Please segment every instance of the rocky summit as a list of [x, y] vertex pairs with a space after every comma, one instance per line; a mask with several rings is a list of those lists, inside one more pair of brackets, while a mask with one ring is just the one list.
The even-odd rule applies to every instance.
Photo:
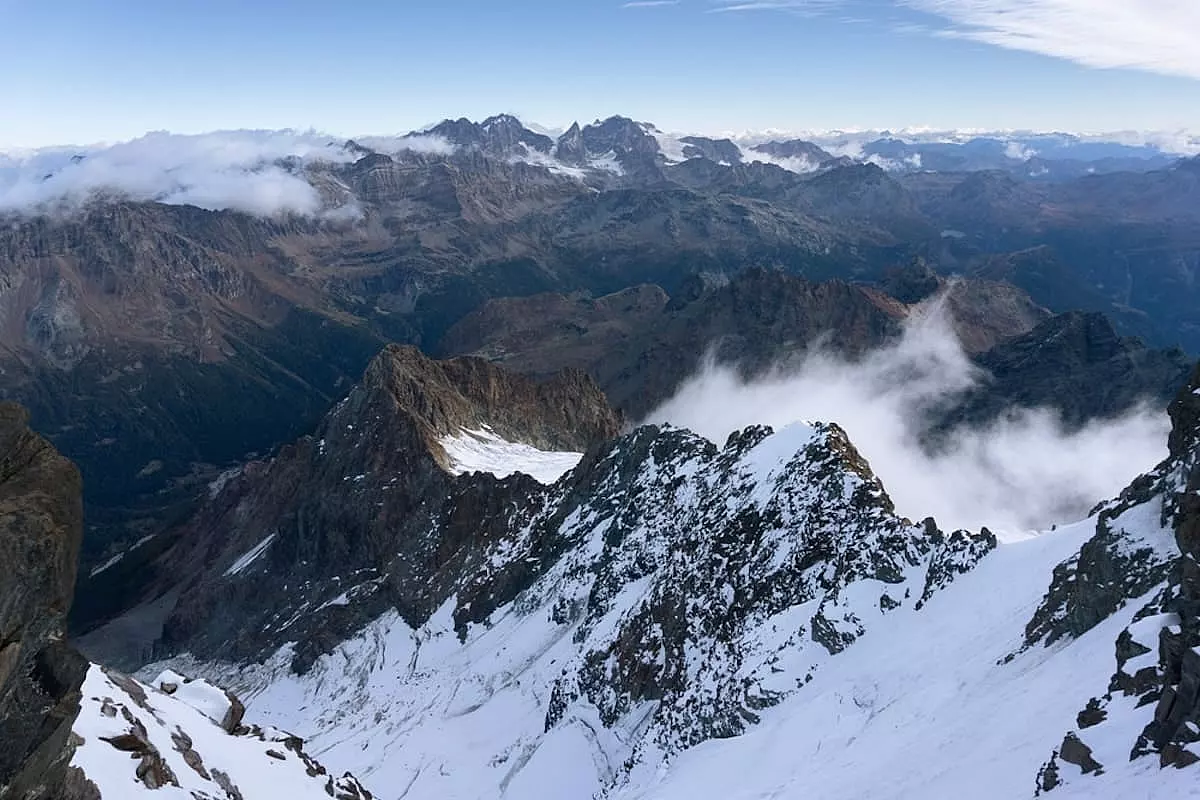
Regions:
[[1200, 373], [1199, 369], [1169, 408], [1173, 425], [1168, 459], [1099, 512], [1096, 534], [1073, 561], [1060, 565], [1041, 613], [1030, 626], [1031, 638], [1082, 632], [1108, 616], [1111, 610], [1132, 602], [1138, 609], [1131, 624], [1119, 632], [1116, 642], [1116, 669], [1103, 692], [1089, 699], [1039, 775], [1039, 793], [1072, 786], [1088, 786], [1108, 773], [1125, 774], [1136, 771], [1140, 762], [1151, 761], [1158, 767], [1181, 770], [1200, 761], [1200, 663], [1196, 649], [1200, 644], [1200, 596], [1197, 577], [1197, 466], [1200, 455]]
[[[570, 369], [541, 382], [508, 372], [478, 358], [433, 361], [410, 347], [390, 347], [372, 361], [361, 384], [336, 406], [316, 432], [285, 448], [272, 460], [249, 463], [239, 470], [184, 527], [167, 534], [175, 544], [157, 559], [144, 560], [136, 548], [110, 569], [116, 605], [140, 601], [147, 616], [115, 623], [86, 638], [109, 660], [123, 665], [146, 655], [148, 647], [220, 657], [254, 658], [295, 641], [298, 666], [308, 663], [387, 608], [397, 608], [414, 621], [424, 619], [487, 559], [486, 546], [535, 509], [548, 489], [525, 473], [532, 463], [550, 467], [548, 482], [620, 431], [620, 420], [588, 377]], [[475, 470], [498, 471], [510, 465], [502, 481]], [[509, 594], [529, 578], [514, 573]], [[473, 614], [500, 600], [483, 598]]]

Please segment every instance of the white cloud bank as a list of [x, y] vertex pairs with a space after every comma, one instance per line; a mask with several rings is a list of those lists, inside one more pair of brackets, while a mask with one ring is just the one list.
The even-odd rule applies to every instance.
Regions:
[[936, 453], [921, 446], [927, 412], [952, 400], [984, 378], [965, 355], [936, 305], [912, 319], [900, 341], [852, 363], [818, 350], [797, 369], [746, 384], [731, 367], [709, 364], [648, 419], [690, 428], [721, 444], [729, 433], [751, 424], [768, 424], [776, 428], [800, 421], [835, 421], [843, 427], [883, 482], [901, 514], [917, 520], [932, 514], [943, 528], [988, 528], [1011, 535], [1081, 518], [1098, 502], [1116, 495], [1136, 475], [1155, 465], [1166, 453], [1167, 418], [1164, 413], [1138, 409], [1118, 419], [1094, 422], [1077, 431], [1065, 432], [1054, 414], [1046, 410], [1020, 411], [985, 427], [956, 429]]
[[[344, 147], [344, 140], [310, 132], [241, 130], [189, 135], [155, 132], [121, 144], [75, 148], [52, 148], [0, 153], [0, 212], [32, 213], [76, 209], [97, 195], [111, 195], [133, 200], [195, 206], [212, 210], [229, 209], [265, 216], [289, 213], [308, 215], [330, 213], [344, 218], [347, 208], [327, 209], [319, 193], [305, 176], [305, 170], [315, 163], [349, 163], [360, 156]], [[368, 146], [386, 152], [447, 152], [448, 144], [435, 137], [372, 137]]]

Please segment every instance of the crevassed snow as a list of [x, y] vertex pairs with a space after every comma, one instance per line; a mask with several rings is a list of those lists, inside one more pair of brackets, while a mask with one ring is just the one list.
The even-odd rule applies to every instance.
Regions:
[[507, 441], [485, 426], [477, 430], [462, 430], [458, 435], [441, 438], [439, 442], [448, 457], [450, 471], [455, 474], [474, 472], [487, 472], [502, 478], [517, 472], [527, 474], [544, 484], [552, 484], [576, 466], [582, 457], [582, 453], [543, 451], [526, 444]]
[[225, 571], [224, 576], [229, 577], [239, 574], [245, 570], [269, 548], [275, 538], [276, 534], [272, 533], [240, 557]]

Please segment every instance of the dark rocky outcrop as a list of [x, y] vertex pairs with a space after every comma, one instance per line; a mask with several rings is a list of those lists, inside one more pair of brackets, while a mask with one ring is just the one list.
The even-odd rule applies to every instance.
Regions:
[[68, 780], [81, 793], [87, 784], [69, 773], [68, 765], [72, 751], [71, 728], [79, 709], [80, 689], [88, 665], [65, 641], [66, 617], [72, 602], [76, 566], [82, 531], [82, 511], [79, 474], [74, 466], [28, 428], [26, 412], [11, 404], [0, 404], [0, 562], [5, 566], [0, 571], [0, 797], [4, 800], [50, 800], [87, 795], [67, 793]]
[[1153, 350], [1136, 338], [1120, 337], [1109, 320], [1100, 314], [1071, 312], [1052, 317], [1021, 336], [1006, 341], [979, 355], [976, 361], [991, 378], [961, 401], [956, 414], [957, 419], [976, 421], [992, 419], [1009, 407], [1054, 407], [1068, 426], [1078, 426], [1092, 419], [1116, 416], [1143, 401], [1162, 408], [1187, 380], [1193, 362], [1181, 350]]
[[417, 425], [428, 449], [438, 455], [437, 439], [486, 424], [502, 437], [529, 444], [544, 450], [580, 451], [617, 435], [621, 422], [591, 379], [578, 370], [564, 370], [546, 380], [538, 381], [504, 370], [484, 360], [470, 357], [440, 361], [432, 360], [413, 347], [391, 346], [371, 362], [362, 381], [374, 391], [386, 391], [397, 405], [398, 410]]
[[[1069, 732], [1061, 748], [1043, 769], [1038, 782], [1045, 792], [1078, 775], [1104, 773], [1086, 742], [1093, 727], [1109, 724], [1117, 713], [1127, 726], [1141, 717], [1150, 717], [1137, 740], [1129, 742], [1128, 759], [1154, 755], [1162, 767], [1188, 768], [1200, 761], [1200, 649], [1200, 550], [1197, 546], [1200, 513], [1200, 366], [1169, 408], [1172, 423], [1168, 458], [1153, 471], [1137, 479], [1120, 497], [1100, 510], [1096, 534], [1074, 558], [1058, 567], [1046, 599], [1027, 629], [1030, 641], [1080, 635], [1134, 599], [1153, 591], [1153, 598], [1134, 615], [1134, 621], [1117, 637], [1116, 648], [1117, 668], [1105, 693], [1092, 699], [1078, 717], [1079, 732]], [[1142, 513], [1128, 530], [1118, 524], [1124, 515], [1134, 516], [1140, 508], [1148, 508], [1154, 515]], [[1075, 765], [1075, 772], [1067, 772], [1059, 761]]]
[[1159, 639], [1159, 671], [1161, 675], [1161, 692], [1152, 720], [1142, 736], [1151, 748], [1159, 753], [1163, 766], [1187, 767], [1200, 760], [1200, 695], [1200, 370], [1198, 366], [1189, 385], [1169, 408], [1173, 425], [1170, 443], [1172, 458], [1179, 460], [1184, 478], [1181, 492], [1176, 497], [1175, 540], [1181, 554], [1173, 566], [1162, 605], [1164, 611], [1178, 618], [1178, 624], [1164, 626]]

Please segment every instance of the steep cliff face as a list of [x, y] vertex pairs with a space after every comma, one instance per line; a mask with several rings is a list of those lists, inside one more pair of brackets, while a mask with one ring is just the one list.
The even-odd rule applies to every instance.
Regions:
[[80, 479], [76, 468], [27, 427], [27, 413], [12, 404], [0, 404], [0, 561], [5, 565], [0, 571], [0, 796], [6, 800], [47, 800], [66, 796], [71, 749], [70, 730], [79, 708], [80, 690], [88, 664], [64, 641], [66, 616], [71, 606], [82, 527]]
[[1091, 419], [1115, 416], [1143, 400], [1164, 408], [1186, 382], [1194, 362], [1179, 349], [1153, 350], [1136, 338], [1120, 336], [1106, 316], [1096, 313], [1070, 312], [1047, 319], [1029, 331], [999, 344], [975, 359], [993, 378], [965, 398], [956, 416], [974, 421], [992, 418], [1010, 405], [1056, 407], [1067, 424], [1080, 425]]
[[1121, 607], [1137, 602], [1135, 620], [1119, 634], [1116, 643], [1117, 668], [1105, 692], [1092, 698], [1078, 715], [1076, 729], [1069, 731], [1038, 777], [1038, 791], [1081, 788], [1119, 781], [1138, 771], [1149, 755], [1162, 767], [1186, 768], [1200, 762], [1200, 649], [1200, 572], [1197, 567], [1200, 508], [1195, 498], [1200, 487], [1200, 372], [1198, 368], [1169, 409], [1172, 422], [1169, 457], [1154, 471], [1137, 479], [1120, 497], [1100, 510], [1096, 534], [1074, 558], [1060, 565], [1044, 602], [1028, 629], [1031, 639], [1080, 635]]
[[1171, 439], [1172, 455], [1179, 460], [1186, 476], [1182, 492], [1174, 498], [1178, 505], [1175, 525], [1176, 543], [1181, 554], [1173, 567], [1163, 603], [1164, 610], [1178, 618], [1178, 624], [1167, 624], [1158, 641], [1159, 669], [1162, 675], [1162, 692], [1152, 721], [1142, 735], [1146, 745], [1159, 752], [1163, 765], [1190, 766], [1200, 760], [1200, 653], [1200, 372], [1199, 368], [1186, 391], [1182, 393], [1170, 409], [1174, 426]]
[[207, 684], [167, 673], [154, 688], [87, 662], [66, 640], [66, 617], [72, 603], [82, 528], [82, 496], [78, 469], [28, 428], [28, 413], [12, 404], [0, 404], [0, 560], [5, 566], [0, 572], [0, 797], [4, 800], [122, 800], [160, 790], [176, 790], [198, 800], [267, 800], [282, 791], [296, 798], [370, 800], [372, 795], [348, 773], [336, 778], [304, 751], [302, 740], [284, 731], [242, 725], [243, 705], [233, 696]]

